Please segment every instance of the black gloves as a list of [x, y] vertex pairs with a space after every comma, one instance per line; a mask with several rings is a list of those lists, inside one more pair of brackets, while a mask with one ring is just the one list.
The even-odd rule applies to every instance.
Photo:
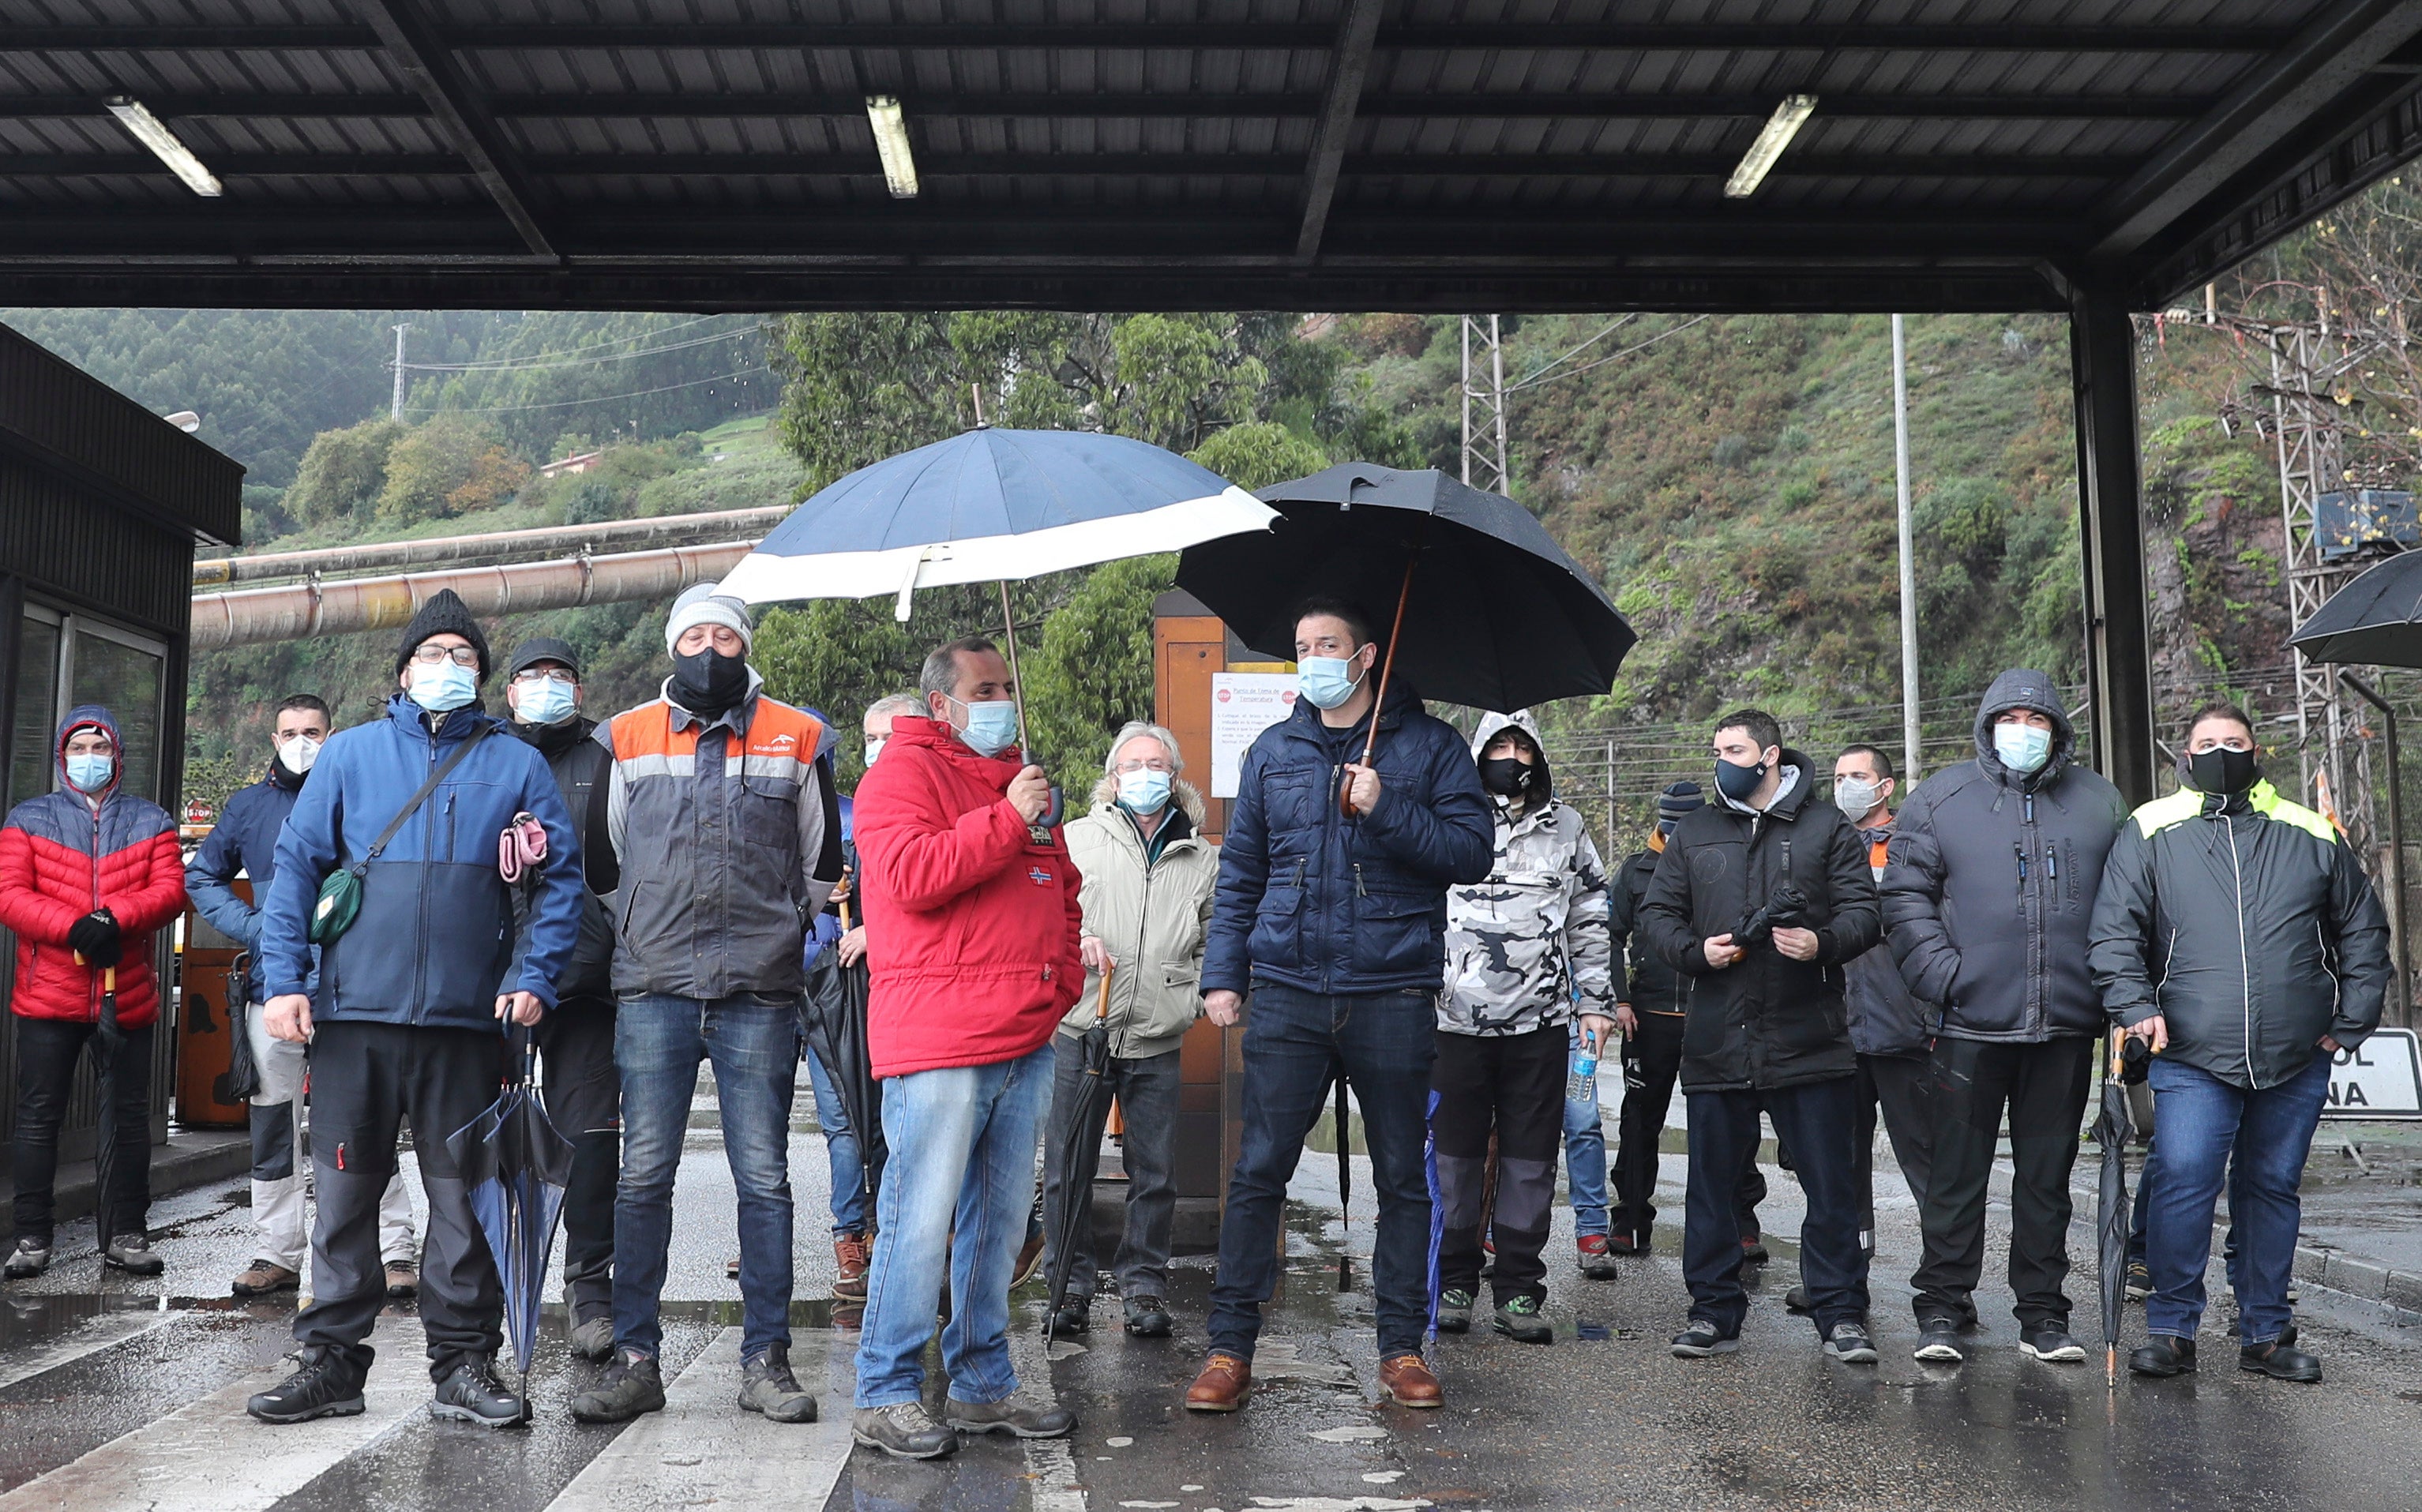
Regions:
[[122, 959], [123, 948], [120, 927], [109, 910], [103, 907], [77, 921], [69, 930], [68, 944], [92, 967], [113, 968]]

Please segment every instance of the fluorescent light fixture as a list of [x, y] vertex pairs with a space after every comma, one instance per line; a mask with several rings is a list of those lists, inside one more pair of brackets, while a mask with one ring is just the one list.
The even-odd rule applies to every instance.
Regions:
[[177, 177], [197, 195], [208, 197], [221, 197], [224, 186], [162, 120], [138, 102], [128, 96], [114, 96], [105, 102], [108, 109], [133, 135], [154, 153]]
[[1782, 101], [1727, 181], [1723, 191], [1725, 197], [1744, 198], [1754, 195], [1818, 103], [1814, 95], [1791, 95]]
[[901, 102], [895, 97], [880, 95], [867, 98], [867, 111], [889, 193], [896, 198], [913, 198], [919, 195], [919, 182]]

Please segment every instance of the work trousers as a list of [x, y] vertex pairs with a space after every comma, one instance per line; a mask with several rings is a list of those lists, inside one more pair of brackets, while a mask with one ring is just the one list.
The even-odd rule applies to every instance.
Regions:
[[[1659, 1171], [1659, 1142], [1682, 1061], [1684, 1016], [1678, 1014], [1639, 1013], [1636, 1031], [1621, 1042], [1625, 1089], [1618, 1119], [1619, 1142], [1614, 1181], [1614, 1206], [1609, 1225], [1613, 1236], [1631, 1235], [1641, 1249], [1647, 1249], [1657, 1211], [1654, 1200]], [[1767, 1194], [1766, 1183], [1753, 1158], [1740, 1180], [1736, 1201], [1738, 1238], [1746, 1243], [1760, 1235], [1756, 1209]]]
[[[1111, 1266], [1122, 1299], [1165, 1298], [1176, 1202], [1172, 1173], [1180, 1094], [1180, 1051], [1136, 1059], [1110, 1057], [1101, 1090], [1081, 1127], [1076, 1125], [1077, 1105], [1084, 1083], [1082, 1042], [1070, 1034], [1055, 1032], [1052, 1041], [1054, 1082], [1045, 1149], [1045, 1232], [1055, 1250], [1062, 1233], [1071, 1233], [1067, 1300], [1081, 1307], [1093, 1296], [1098, 1282], [1090, 1190], [1068, 1192], [1065, 1161], [1069, 1150], [1099, 1151], [1112, 1096], [1124, 1119], [1123, 1164], [1127, 1178], [1124, 1234]], [[1073, 1200], [1082, 1205], [1071, 1232], [1063, 1205]], [[1062, 1258], [1049, 1252], [1046, 1264], [1056, 1270]]]
[[1928, 1060], [1923, 1056], [1873, 1056], [1863, 1054], [1857, 1057], [1856, 1089], [1857, 1104], [1857, 1179], [1863, 1201], [1860, 1238], [1862, 1251], [1872, 1255], [1876, 1225], [1873, 1189], [1873, 1157], [1879, 1109], [1896, 1161], [1912, 1194], [1922, 1207], [1932, 1160], [1931, 1079]]
[[1935, 1140], [1921, 1213], [1925, 1255], [1912, 1279], [1919, 1323], [1942, 1318], [1963, 1327], [1975, 1321], [1973, 1293], [1982, 1275], [1988, 1190], [2005, 1113], [2012, 1145], [2012, 1233], [2007, 1272], [2021, 1325], [2066, 1327], [2071, 1304], [2063, 1288], [2068, 1269], [2066, 1243], [2072, 1209], [2068, 1182], [2077, 1157], [2096, 1042], [2080, 1036], [2065, 1036], [2032, 1044], [1991, 1043], [1945, 1037], [1937, 1040], [1930, 1059]]
[[1790, 1148], [1807, 1205], [1801, 1234], [1801, 1270], [1820, 1340], [1838, 1323], [1860, 1321], [1868, 1307], [1866, 1259], [1858, 1247], [1859, 1197], [1855, 1174], [1855, 1077], [1848, 1076], [1767, 1091], [1692, 1092], [1689, 1094], [1690, 1170], [1683, 1268], [1692, 1300], [1689, 1316], [1711, 1322], [1724, 1337], [1738, 1336], [1748, 1304], [1741, 1279], [1738, 1203], [1742, 1172], [1754, 1162], [1760, 1137], [1760, 1111], [1772, 1120], [1780, 1141]]
[[[307, 1053], [303, 1043], [276, 1039], [266, 1032], [264, 1004], [251, 1004], [244, 1016], [260, 1089], [249, 1100], [247, 1114], [252, 1151], [251, 1189], [256, 1258], [299, 1273], [306, 1268], [310, 1237], [306, 1201], [308, 1185], [302, 1156]], [[411, 1202], [400, 1169], [382, 1195], [379, 1216], [382, 1256], [386, 1263], [414, 1263], [417, 1252]]]
[[610, 1315], [616, 1191], [621, 1161], [621, 1082], [615, 1061], [616, 1012], [612, 998], [569, 999], [545, 1015], [536, 1027], [543, 1106], [556, 1129], [574, 1146], [574, 1158], [561, 1214], [564, 1243], [563, 1279], [574, 1326]]
[[[1435, 1148], [1439, 1200], [1443, 1211], [1439, 1264], [1440, 1289], [1476, 1293], [1483, 1265], [1482, 1228], [1486, 1223], [1496, 1250], [1491, 1290], [1500, 1306], [1521, 1295], [1543, 1299], [1546, 1294], [1543, 1251], [1549, 1230], [1557, 1157], [1564, 1127], [1567, 1032], [1559, 1023], [1517, 1036], [1473, 1036], [1441, 1032], [1432, 1073], [1431, 1131]], [[1493, 1213], [1486, 1211], [1491, 1134], [1495, 1135], [1498, 1171]]]

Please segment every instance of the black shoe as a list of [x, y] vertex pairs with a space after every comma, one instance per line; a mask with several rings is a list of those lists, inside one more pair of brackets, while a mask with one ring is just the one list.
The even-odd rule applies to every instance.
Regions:
[[328, 1416], [358, 1415], [365, 1410], [362, 1378], [324, 1348], [314, 1347], [302, 1350], [300, 1368], [277, 1386], [249, 1397], [245, 1408], [249, 1415], [264, 1424], [289, 1425]]
[[1714, 1323], [1702, 1319], [1693, 1319], [1672, 1341], [1669, 1351], [1677, 1358], [1701, 1358], [1738, 1351], [1740, 1347], [1738, 1336], [1728, 1337], [1722, 1336]]
[[1770, 1254], [1758, 1236], [1745, 1237], [1740, 1241], [1742, 1265], [1747, 1266], [1763, 1266], [1770, 1262]]
[[616, 1423], [627, 1421], [647, 1412], [661, 1410], [666, 1403], [657, 1358], [634, 1351], [624, 1351], [599, 1386], [576, 1395], [570, 1405], [573, 1418], [583, 1423]]
[[1835, 1324], [1822, 1347], [1826, 1355], [1847, 1363], [1877, 1363], [1879, 1355], [1862, 1326], [1856, 1322], [1845, 1321]]
[[2021, 1329], [2021, 1351], [2029, 1357], [2052, 1362], [2081, 1362], [2086, 1359], [2086, 1349], [2059, 1324], [2044, 1323]]
[[1616, 1230], [1606, 1236], [1609, 1252], [1619, 1256], [1632, 1256], [1644, 1255], [1651, 1252], [1651, 1236], [1648, 1230], [1630, 1232]]
[[1800, 1284], [1792, 1286], [1785, 1294], [1785, 1304], [1787, 1310], [1795, 1314], [1805, 1315], [1813, 1313], [1813, 1308], [1805, 1284]]
[[2291, 1331], [2270, 1344], [2241, 1347], [2240, 1370], [2265, 1375], [2273, 1379], [2304, 1383], [2318, 1383], [2322, 1379], [2321, 1363], [2317, 1356], [2294, 1347]]
[[774, 1345], [757, 1359], [744, 1362], [743, 1378], [737, 1403], [743, 1410], [757, 1412], [773, 1422], [798, 1424], [817, 1421], [817, 1399], [800, 1386], [787, 1362], [787, 1347]]
[[2129, 1368], [2134, 1374], [2153, 1378], [2168, 1378], [2194, 1371], [2196, 1367], [2194, 1340], [2154, 1334], [2149, 1339], [2147, 1345], [2132, 1351], [2129, 1358]]
[[113, 1236], [103, 1253], [104, 1265], [136, 1275], [149, 1276], [161, 1274], [164, 1268], [164, 1260], [151, 1251], [147, 1234], [137, 1232]]
[[1537, 1345], [1552, 1344], [1553, 1338], [1552, 1327], [1540, 1315], [1540, 1299], [1526, 1294], [1518, 1295], [1499, 1303], [1494, 1310], [1491, 1326], [1498, 1332], [1519, 1342]]
[[1087, 1333], [1090, 1330], [1090, 1299], [1071, 1299], [1051, 1316], [1050, 1333], [1056, 1338]]
[[2148, 1264], [2143, 1258], [2129, 1261], [2124, 1273], [2125, 1297], [2127, 1300], [2141, 1302], [2153, 1292], [2153, 1285]]
[[1954, 1364], [1964, 1362], [1967, 1353], [1957, 1320], [1940, 1317], [1922, 1319], [1920, 1340], [1912, 1355], [1918, 1361], [1930, 1363]]
[[1457, 1288], [1442, 1290], [1439, 1299], [1437, 1328], [1439, 1333], [1462, 1334], [1468, 1332], [1470, 1327], [1476, 1300], [1472, 1293]]
[[0, 1271], [9, 1280], [27, 1279], [43, 1274], [50, 1266], [53, 1251], [49, 1244], [30, 1238], [20, 1238]]
[[1161, 1338], [1171, 1336], [1174, 1323], [1158, 1297], [1140, 1296], [1124, 1299], [1124, 1328], [1130, 1335], [1148, 1338]]
[[526, 1401], [500, 1383], [490, 1358], [480, 1356], [463, 1359], [436, 1386], [431, 1408], [432, 1415], [495, 1427], [517, 1426], [527, 1423], [529, 1413]]

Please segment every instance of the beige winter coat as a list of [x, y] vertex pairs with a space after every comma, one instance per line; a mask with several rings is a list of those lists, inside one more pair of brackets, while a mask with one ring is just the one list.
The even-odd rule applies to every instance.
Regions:
[[[1205, 811], [1199, 792], [1181, 780], [1174, 784], [1172, 800], [1189, 821], [1187, 834], [1168, 843], [1148, 868], [1144, 843], [1127, 814], [1097, 797], [1092, 812], [1066, 825], [1066, 842], [1081, 876], [1082, 934], [1102, 940], [1113, 960], [1108, 1013], [1112, 1055], [1137, 1060], [1173, 1051], [1201, 1011], [1200, 973], [1219, 863], [1218, 848], [1191, 831]], [[1100, 994], [1099, 977], [1089, 970], [1082, 996], [1060, 1026], [1062, 1033], [1080, 1034], [1093, 1023]]]

